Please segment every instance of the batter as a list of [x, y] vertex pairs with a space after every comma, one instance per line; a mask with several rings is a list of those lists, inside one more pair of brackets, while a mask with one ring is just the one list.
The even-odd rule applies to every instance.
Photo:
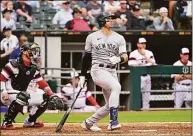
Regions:
[[102, 12], [97, 18], [97, 21], [101, 29], [87, 36], [85, 48], [85, 53], [83, 57], [82, 67], [80, 79], [80, 83], [83, 85], [87, 71], [89, 67], [90, 62], [92, 62], [91, 73], [92, 78], [95, 84], [99, 86], [103, 89], [103, 93], [106, 104], [99, 109], [89, 118], [84, 121], [81, 126], [87, 130], [96, 131], [100, 131], [101, 129], [93, 124], [110, 114], [110, 121], [108, 126], [108, 130], [112, 130], [119, 129], [121, 126], [117, 119], [118, 115], [119, 97], [121, 90], [121, 86], [118, 81], [116, 69], [116, 64], [120, 63], [124, 63], [128, 61], [128, 58], [126, 50], [126, 43], [124, 37], [117, 33], [111, 30], [113, 24], [115, 20], [115, 16], [112, 15], [106, 12]]

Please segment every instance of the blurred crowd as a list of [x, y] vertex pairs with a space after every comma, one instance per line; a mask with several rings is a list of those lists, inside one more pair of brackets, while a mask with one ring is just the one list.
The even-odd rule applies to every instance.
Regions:
[[114, 24], [114, 29], [119, 31], [134, 30], [188, 30], [192, 29], [192, 16], [191, 7], [192, 1], [186, 0], [170, 0], [166, 1], [144, 0], [65, 0], [61, 1], [51, 0], [42, 0], [38, 1], [24, 0], [1, 0], [1, 32], [4, 27], [8, 27], [12, 30], [19, 29], [59, 29], [80, 31], [84, 31], [97, 30], [98, 26], [95, 19], [101, 12], [106, 11], [116, 15], [117, 17]]

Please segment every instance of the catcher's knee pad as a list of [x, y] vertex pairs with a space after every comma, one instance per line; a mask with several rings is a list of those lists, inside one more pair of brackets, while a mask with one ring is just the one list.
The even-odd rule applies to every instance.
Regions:
[[30, 98], [30, 94], [26, 93], [28, 92], [22, 91], [18, 94], [17, 94], [16, 98], [16, 102], [19, 104], [25, 106], [23, 105], [28, 105], [28, 101]]

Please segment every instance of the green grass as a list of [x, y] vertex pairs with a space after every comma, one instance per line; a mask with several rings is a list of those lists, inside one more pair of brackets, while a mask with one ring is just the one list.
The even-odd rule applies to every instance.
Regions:
[[[190, 110], [182, 110], [178, 111], [139, 111], [137, 112], [133, 111], [123, 112], [119, 112], [119, 122], [123, 123], [130, 122], [192, 122], [192, 111]], [[53, 113], [55, 114], [48, 113], [44, 113], [39, 119], [39, 120], [43, 120], [45, 122], [52, 123], [56, 123], [60, 121], [64, 113], [65, 112], [62, 112], [58, 113]], [[94, 113], [71, 113], [68, 118], [67, 122], [78, 123], [82, 122], [85, 119], [92, 115]], [[16, 119], [16, 122], [23, 122], [23, 121], [28, 114], [23, 115], [19, 114]], [[109, 121], [109, 117], [107, 117], [100, 121], [105, 123]], [[1, 114], [1, 120], [3, 117], [2, 116]]]

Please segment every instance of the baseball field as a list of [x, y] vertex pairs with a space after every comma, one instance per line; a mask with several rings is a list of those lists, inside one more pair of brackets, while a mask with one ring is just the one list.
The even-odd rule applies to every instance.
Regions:
[[[1, 136], [21, 136], [25, 135], [42, 136], [52, 136], [56, 135], [60, 136], [69, 135], [75, 135], [79, 136], [84, 135], [113, 135], [146, 136], [164, 135], [169, 136], [192, 136], [192, 110], [182, 110], [178, 111], [176, 110], [174, 111], [141, 111], [135, 112], [137, 111], [120, 112], [118, 117], [122, 127], [120, 130], [112, 131], [113, 132], [107, 131], [108, 120], [108, 116], [96, 124], [102, 128], [103, 132], [92, 132], [83, 130], [80, 126], [80, 123], [86, 118], [93, 114], [91, 113], [71, 113], [68, 119], [66, 124], [64, 124], [63, 128], [61, 133], [55, 133], [55, 129], [58, 123], [62, 117], [64, 113], [63, 112], [51, 114], [52, 113], [46, 113], [38, 119], [41, 120], [45, 123], [45, 127], [41, 128], [22, 128], [22, 123], [25, 118], [28, 114], [22, 115], [18, 115], [16, 119], [16, 125], [15, 123], [16, 130], [1, 130]], [[3, 118], [3, 114], [1, 114], [1, 122]]]

